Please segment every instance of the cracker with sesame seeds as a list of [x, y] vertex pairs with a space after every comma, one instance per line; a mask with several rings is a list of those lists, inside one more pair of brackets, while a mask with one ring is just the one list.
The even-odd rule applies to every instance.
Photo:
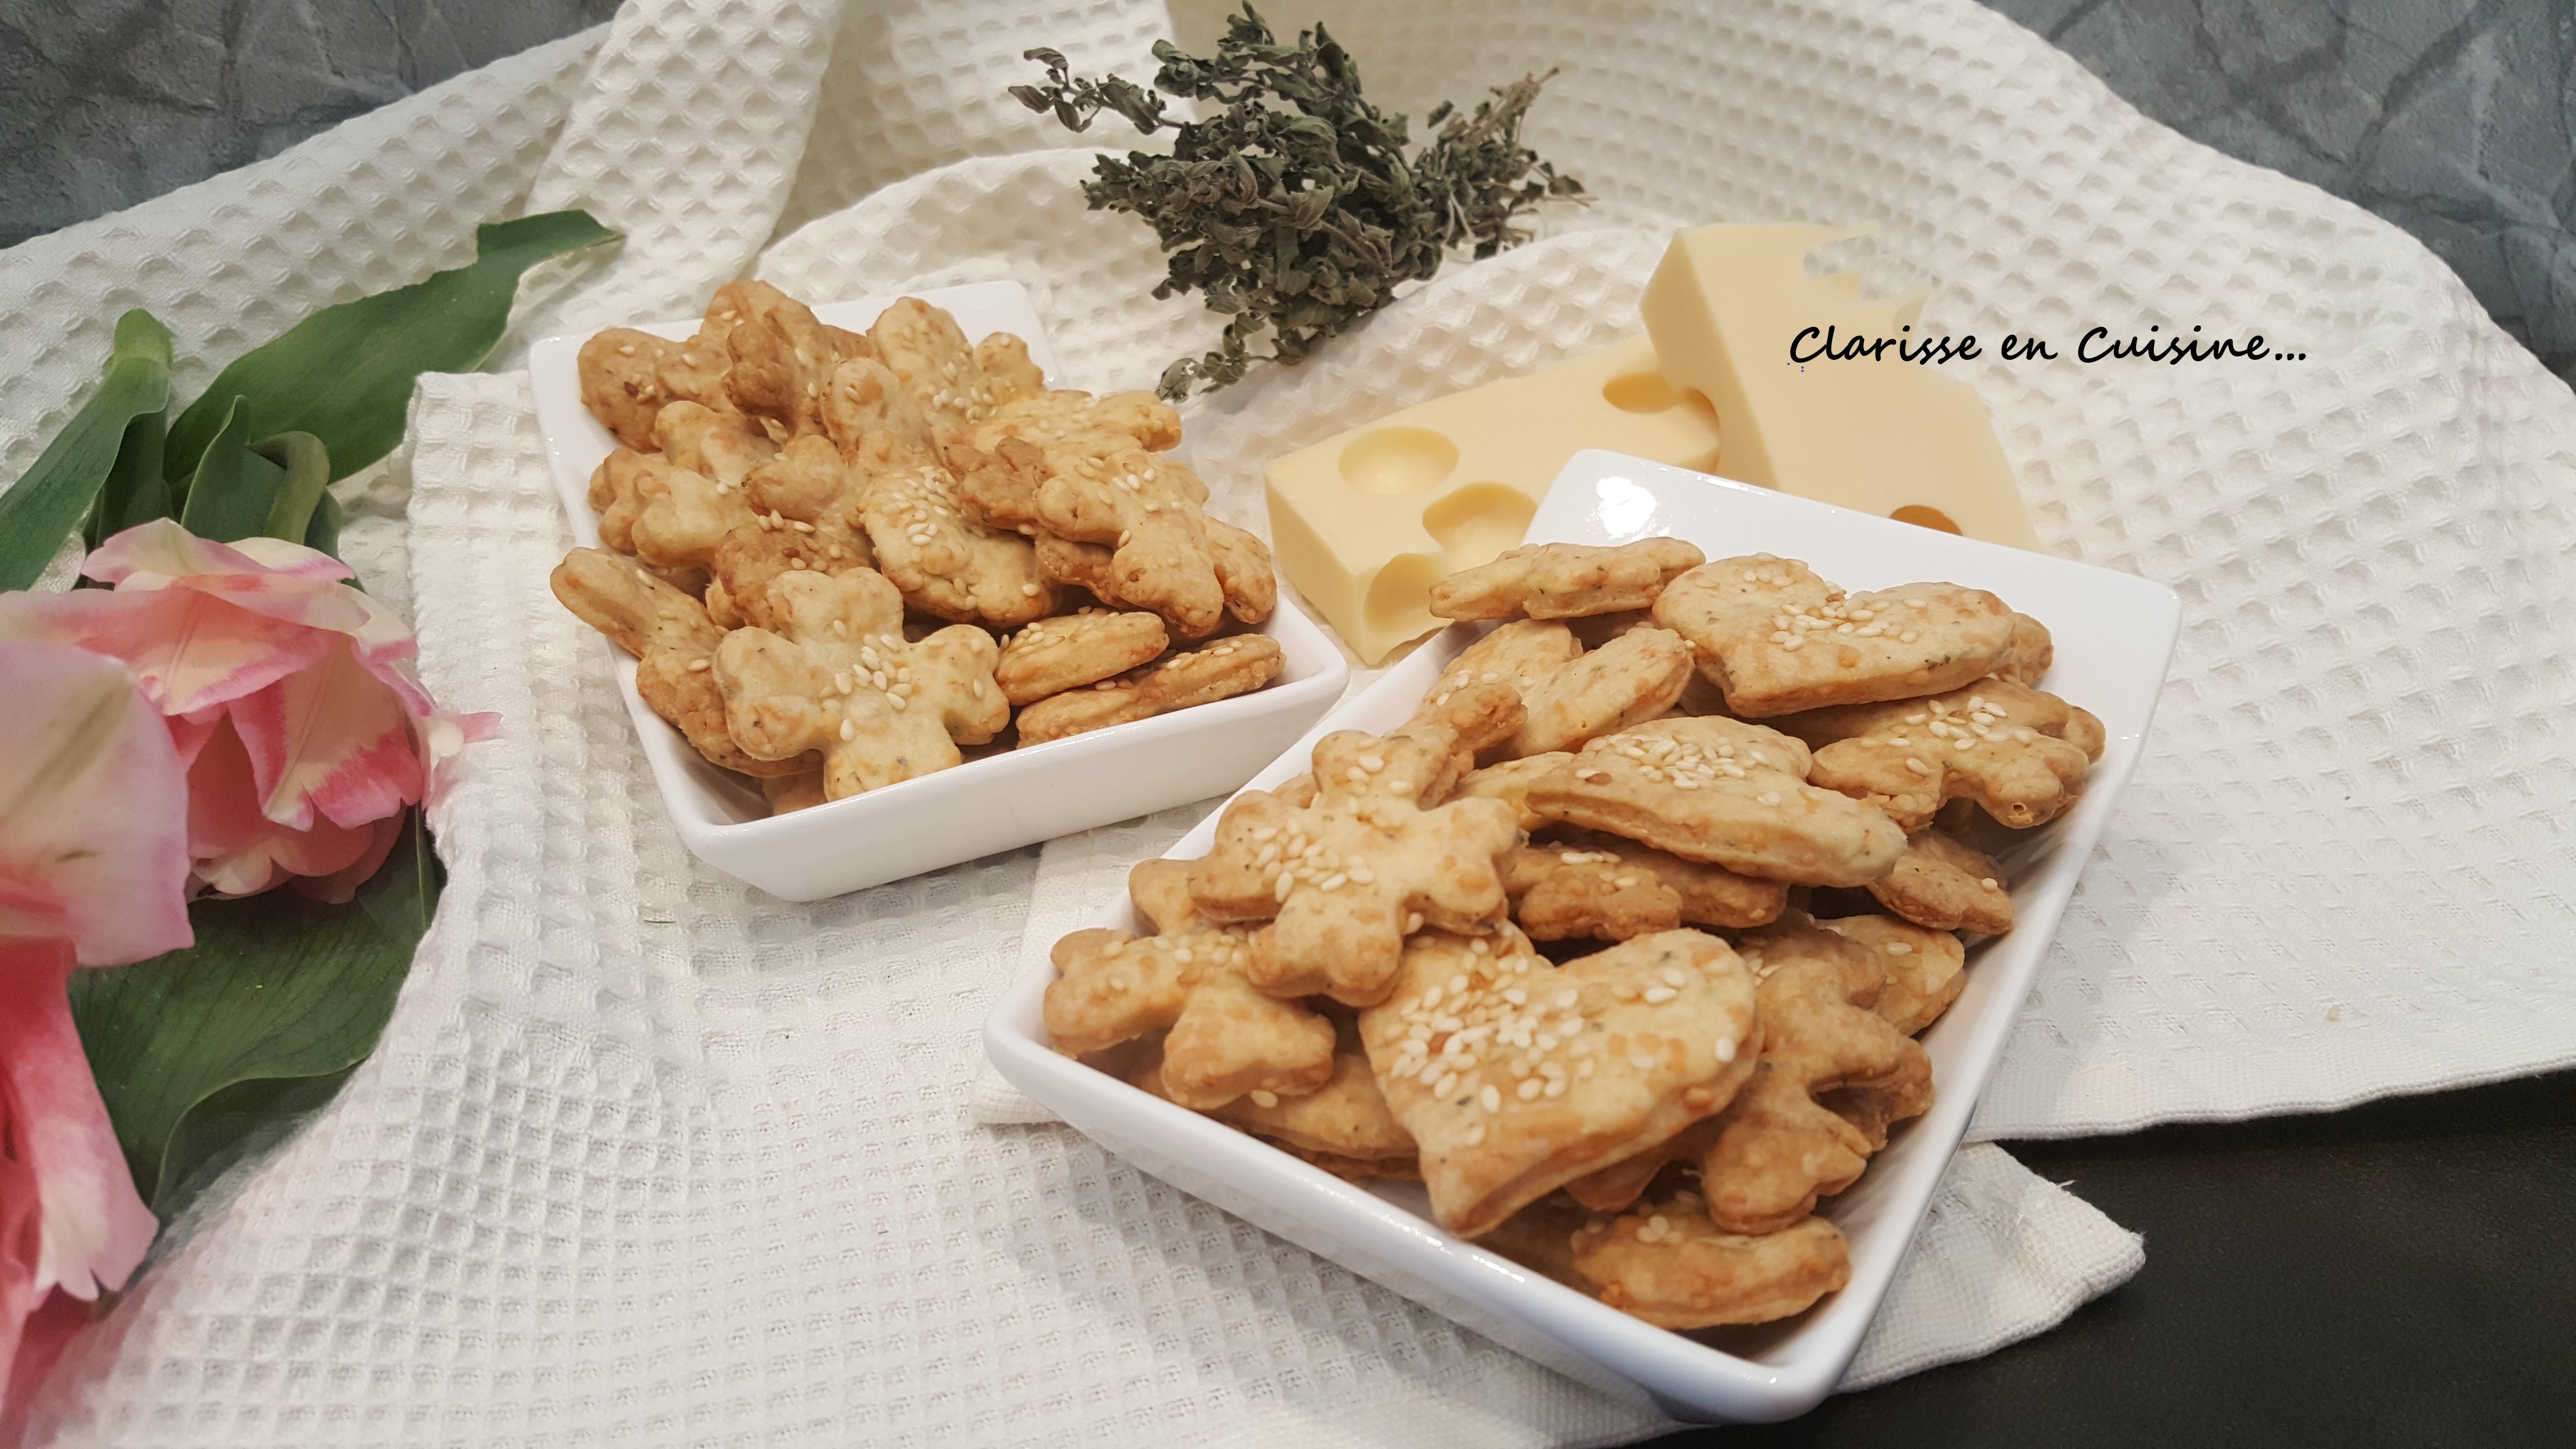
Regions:
[[1658, 627], [1630, 631], [1546, 674], [1521, 691], [1528, 716], [1523, 726], [1496, 754], [1529, 755], [1573, 750], [1590, 740], [1664, 715], [1680, 698], [1694, 671], [1692, 649], [1679, 635]]
[[1004, 641], [994, 677], [1006, 697], [1016, 708], [1105, 679], [1153, 661], [1169, 645], [1168, 632], [1161, 618], [1149, 613], [1088, 612], [1039, 620]]
[[626, 447], [641, 450], [653, 448], [653, 422], [661, 407], [671, 399], [661, 380], [662, 366], [678, 345], [649, 333], [629, 328], [614, 328], [595, 334], [578, 349], [576, 367], [584, 407]]
[[959, 482], [959, 495], [969, 514], [990, 527], [1008, 529], [1033, 537], [1038, 532], [1037, 491], [1047, 475], [1043, 454], [1030, 442], [1008, 437], [999, 439], [990, 451], [962, 444], [944, 450], [944, 460]]
[[1536, 620], [1591, 616], [1648, 608], [1674, 579], [1704, 562], [1702, 551], [1684, 540], [1650, 537], [1612, 548], [1553, 542], [1510, 549], [1488, 563], [1455, 573], [1430, 585], [1428, 609], [1434, 616], [1452, 619], [1503, 619], [1519, 613]]
[[1919, 583], [1875, 593], [1851, 595], [1824, 580], [1798, 561], [1759, 555], [1713, 561], [1674, 579], [1653, 604], [1656, 621], [1688, 639], [1710, 679], [1719, 685], [1734, 715], [1761, 718], [1830, 706], [1906, 698], [1948, 690], [1985, 675], [2004, 657], [2014, 635], [2014, 614], [1992, 593], [1945, 583]]
[[1087, 1054], [1155, 1032], [1165, 1032], [1152, 1071], [1161, 1095], [1192, 1110], [1216, 1110], [1256, 1092], [1276, 1106], [1280, 1099], [1316, 1092], [1332, 1080], [1337, 1038], [1333, 1023], [1303, 1006], [1256, 991], [1245, 971], [1260, 944], [1252, 930], [1214, 925], [1201, 919], [1187, 897], [1185, 863], [1150, 859], [1131, 871], [1131, 892], [1152, 934], [1099, 929], [1074, 932], [1056, 943], [1051, 956], [1059, 974], [1044, 990], [1043, 1016], [1054, 1047], [1067, 1055]]
[[781, 574], [802, 569], [831, 574], [873, 566], [873, 557], [864, 536], [829, 526], [821, 528], [764, 514], [731, 530], [716, 548], [705, 598], [710, 617], [729, 629], [746, 624], [775, 629], [779, 623], [770, 608], [769, 583]]
[[1875, 809], [1832, 791], [1805, 784], [1810, 758], [1805, 744], [1767, 727], [1733, 719], [1704, 717], [1657, 719], [1587, 743], [1571, 762], [1528, 786], [1528, 806], [1542, 816], [1634, 840], [1681, 857], [1764, 879], [1820, 885], [1863, 885], [1886, 874], [1904, 850], [1905, 835]]
[[874, 357], [860, 357], [841, 362], [827, 381], [822, 401], [824, 430], [851, 466], [916, 466], [939, 457], [940, 449], [929, 414], [889, 367]]
[[819, 762], [811, 758], [763, 759], [740, 750], [727, 731], [724, 706], [708, 662], [724, 637], [699, 600], [624, 559], [602, 550], [575, 547], [549, 576], [552, 592], [567, 609], [638, 660], [637, 690], [656, 714], [679, 729], [701, 756], [718, 766], [752, 776], [789, 775], [814, 768]]
[[711, 570], [718, 547], [734, 528], [753, 524], [754, 512], [741, 489], [660, 458], [647, 457], [631, 470], [632, 519], [626, 530], [636, 556], [655, 567]]
[[1500, 625], [1463, 649], [1426, 691], [1420, 711], [1429, 712], [1451, 695], [1476, 684], [1506, 686], [1525, 697], [1537, 684], [1582, 656], [1582, 646], [1568, 626], [1560, 622], [1517, 620]]
[[601, 543], [614, 552], [627, 555], [634, 552], [631, 530], [644, 502], [638, 491], [639, 478], [652, 469], [668, 466], [658, 455], [620, 445], [593, 470], [586, 499], [599, 516], [597, 530]]
[[973, 429], [1002, 405], [1044, 392], [1043, 378], [1020, 339], [997, 331], [971, 347], [951, 314], [918, 298], [906, 297], [893, 304], [871, 325], [867, 337], [876, 354], [920, 404], [941, 443], [971, 442]]
[[1037, 492], [1037, 511], [1042, 529], [1063, 539], [1109, 546], [1108, 585], [1115, 602], [1160, 613], [1185, 638], [1210, 634], [1227, 616], [1228, 597], [1205, 527], [1206, 487], [1186, 465], [1167, 455], [1153, 455], [1123, 438], [1096, 454], [1066, 457], [1061, 447], [1048, 449], [1048, 476]]
[[793, 437], [820, 436], [824, 431], [824, 392], [832, 375], [843, 360], [873, 355], [864, 337], [826, 326], [806, 306], [765, 282], [739, 283], [751, 300], [750, 310], [726, 335], [725, 346], [730, 362], [723, 381], [727, 397], [747, 416], [775, 420]]
[[1863, 915], [1814, 921], [1814, 925], [1859, 943], [1878, 955], [1885, 978], [1872, 1009], [1901, 1033], [1912, 1037], [1931, 1025], [1955, 1002], [1965, 985], [1965, 945], [1949, 930], [1917, 925], [1892, 916]]
[[784, 572], [770, 582], [768, 605], [780, 628], [743, 628], [726, 635], [715, 651], [713, 674], [725, 701], [728, 731], [746, 754], [778, 761], [821, 750], [827, 795], [835, 800], [959, 764], [959, 744], [984, 744], [1008, 724], [1008, 706], [991, 678], [998, 651], [989, 633], [965, 624], [940, 629], [916, 644], [903, 638], [903, 600], [894, 585], [873, 570], [855, 569], [832, 575], [811, 571]]
[[1284, 653], [1275, 641], [1264, 635], [1239, 635], [1173, 654], [1124, 675], [1055, 693], [1024, 706], [1018, 717], [1020, 746], [1028, 747], [1221, 700], [1262, 688], [1284, 668]]
[[[1495, 863], [1520, 837], [1509, 806], [1481, 797], [1424, 805], [1454, 782], [1465, 735], [1449, 721], [1416, 721], [1385, 737], [1340, 730], [1318, 741], [1313, 751], [1315, 799], [1302, 807], [1260, 790], [1246, 791], [1226, 806], [1211, 851], [1192, 870], [1192, 896], [1210, 917], [1235, 923], [1277, 918], [1273, 949], [1258, 969], [1257, 984], [1281, 995], [1327, 994], [1350, 1005], [1371, 1005], [1392, 989], [1405, 937], [1427, 926], [1456, 933], [1490, 931], [1502, 923], [1508, 906]], [[1505, 688], [1487, 686], [1482, 694], [1457, 701], [1457, 712], [1504, 730], [1516, 722], [1517, 702]]]
[[858, 513], [884, 571], [914, 606], [944, 619], [1008, 627], [1026, 623], [1056, 612], [1054, 592], [1039, 574], [1031, 539], [976, 522], [963, 508], [954, 478], [937, 462], [866, 468]]
[[1934, 697], [1818, 710], [1778, 721], [1780, 727], [1817, 748], [1809, 777], [1818, 785], [1873, 804], [1907, 831], [1920, 830], [1952, 798], [1971, 798], [1999, 823], [2022, 830], [2056, 818], [2080, 798], [2085, 774], [2104, 749], [2104, 731], [2093, 715], [2054, 695], [2010, 682], [1990, 679]]
[[1794, 914], [1743, 936], [1738, 945], [1758, 979], [1763, 1045], [1755, 1073], [1717, 1119], [1699, 1169], [1712, 1223], [1725, 1232], [1753, 1234], [1776, 1232], [1811, 1214], [1819, 1198], [1840, 1192], [1856, 1180], [1884, 1138], [1856, 1125], [1818, 1099], [1829, 1092], [1878, 1089], [1891, 1118], [1907, 1106], [1918, 1112], [1929, 1105], [1929, 1060], [1921, 1046], [1872, 1009], [1887, 980], [1886, 954]]
[[1618, 940], [1688, 924], [1734, 928], [1760, 926], [1777, 918], [1786, 906], [1787, 885], [1737, 874], [1718, 866], [1691, 861], [1615, 836], [1573, 830], [1564, 836], [1515, 848], [1503, 861], [1503, 880], [1518, 924], [1537, 941], [1587, 937]]
[[2013, 630], [2006, 648], [1989, 671], [1994, 678], [2036, 688], [2053, 662], [2053, 636], [2044, 624], [2031, 616], [2016, 612], [2013, 617]]
[[1887, 877], [1866, 887], [1880, 904], [1904, 920], [1942, 932], [1963, 929], [1987, 935], [2007, 933], [2014, 925], [2014, 908], [2005, 871], [1993, 858], [1930, 827], [1909, 834], [1906, 851]]
[[1018, 397], [999, 404], [971, 430], [972, 446], [992, 452], [1002, 440], [1017, 439], [1041, 446], [1056, 444], [1082, 434], [1108, 434], [1122, 436], [1148, 451], [1166, 451], [1178, 445], [1183, 427], [1177, 410], [1151, 392], [1135, 391], [1099, 396], [1077, 390], [1059, 390]]
[[747, 472], [741, 492], [755, 512], [805, 524], [838, 523], [846, 529], [865, 475], [848, 464], [830, 440], [819, 436], [796, 437], [772, 456]]
[[1360, 1034], [1389, 1109], [1414, 1139], [1434, 1215], [1451, 1232], [1474, 1238], [1575, 1177], [1649, 1149], [1726, 1105], [1753, 1069], [1757, 1028], [1755, 983], [1726, 942], [1692, 930], [1645, 935], [1560, 966], [1551, 966], [1516, 929], [1489, 936], [1427, 932], [1408, 940], [1390, 995], [1360, 1016]]
[[1769, 1233], [1750, 1235], [1726, 1232], [1711, 1224], [1704, 1198], [1686, 1189], [1612, 1220], [1595, 1219], [1574, 1230], [1571, 1241], [1575, 1270], [1597, 1287], [1601, 1301], [1648, 1323], [1679, 1330], [1771, 1322], [1797, 1314], [1850, 1281], [1848, 1242], [1832, 1223], [1811, 1216]]

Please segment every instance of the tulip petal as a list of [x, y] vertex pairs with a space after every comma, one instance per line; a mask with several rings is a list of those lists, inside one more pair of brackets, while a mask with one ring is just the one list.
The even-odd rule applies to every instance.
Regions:
[[188, 873], [184, 780], [169, 732], [118, 661], [54, 642], [0, 641], [0, 751], [0, 936], [64, 937], [85, 964], [121, 964], [178, 949], [194, 940], [183, 902]]
[[165, 580], [197, 576], [272, 575], [333, 582], [355, 577], [347, 565], [315, 550], [278, 540], [255, 538], [227, 544], [197, 537], [172, 519], [162, 518], [140, 524], [110, 537], [88, 555], [81, 572], [102, 583], [120, 584], [137, 575], [153, 575]]
[[[188, 770], [189, 849], [197, 880], [217, 895], [235, 897], [254, 894], [295, 877], [331, 877], [333, 881], [304, 892], [324, 900], [345, 900], [366, 877], [363, 873], [335, 895], [337, 877], [373, 856], [378, 864], [392, 843], [383, 821], [353, 829], [322, 818], [314, 820], [309, 829], [293, 829], [263, 814], [252, 761], [229, 718], [216, 724]], [[402, 817], [397, 813], [386, 818], [397, 832]]]
[[39, 1292], [57, 1287], [82, 1300], [121, 1286], [146, 1253], [158, 1226], [136, 1191], [70, 1014], [66, 991], [74, 960], [70, 941], [0, 937], [0, 1082], [12, 1154], [31, 1169], [38, 1207], [39, 1247], [28, 1286]]
[[357, 827], [395, 813], [421, 799], [424, 769], [403, 701], [356, 658], [349, 643], [338, 641], [317, 663], [234, 703], [231, 718], [249, 755], [266, 817], [299, 830], [312, 827], [316, 811], [341, 826]]
[[240, 608], [221, 597], [190, 589], [140, 592], [74, 591], [55, 595], [0, 594], [0, 638], [52, 640], [123, 660], [132, 669], [147, 698], [166, 714], [192, 714], [247, 694], [314, 663], [330, 649], [335, 636]]

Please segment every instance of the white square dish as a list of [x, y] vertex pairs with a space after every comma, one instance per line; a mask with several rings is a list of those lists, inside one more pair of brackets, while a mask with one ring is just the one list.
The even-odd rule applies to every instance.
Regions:
[[[2008, 855], [2018, 927], [1971, 950], [1969, 982], [1953, 1008], [1921, 1037], [1934, 1065], [1937, 1100], [1927, 1115], [1900, 1129], [1858, 1182], [1822, 1209], [1850, 1239], [1851, 1282], [1805, 1314], [1772, 1326], [1689, 1335], [1653, 1327], [1440, 1229], [1418, 1184], [1352, 1185], [1217, 1121], [1163, 1101], [1050, 1049], [1040, 1011], [1051, 968], [1037, 962], [998, 1004], [985, 1025], [988, 1057], [1013, 1084], [1136, 1165], [1271, 1231], [1378, 1281], [1550, 1366], [1683, 1419], [1708, 1422], [1776, 1421], [1805, 1412], [1830, 1392], [1855, 1353], [1962, 1135], [2088, 858], [2138, 760], [2179, 627], [2180, 601], [2169, 588], [2133, 576], [1967, 539], [1619, 455], [1584, 451], [1569, 461], [1531, 523], [1529, 540], [1608, 544], [1661, 534], [1688, 539], [1716, 558], [1760, 551], [1797, 558], [1854, 592], [1937, 578], [1989, 589], [2052, 628], [2057, 660], [2042, 686], [2096, 713], [2109, 738], [2078, 806]], [[1333, 729], [1386, 730], [1408, 717], [1431, 680], [1482, 629], [1461, 624], [1423, 644], [1252, 779], [1247, 788], [1270, 788], [1306, 769], [1312, 742]], [[1206, 854], [1215, 833], [1214, 815], [1170, 852], [1186, 859]], [[1136, 930], [1133, 911], [1123, 903], [1088, 924]]]
[[[1264, 631], [1281, 645], [1285, 668], [1272, 685], [1251, 694], [979, 760], [856, 796], [772, 818], [758, 790], [707, 763], [636, 693], [634, 660], [603, 639], [668, 813], [690, 851], [718, 868], [789, 901], [819, 899], [1218, 794], [1234, 787], [1283, 749], [1341, 694], [1348, 669], [1340, 650], [1284, 591]], [[538, 422], [553, 477], [577, 541], [597, 547], [597, 521], [586, 500], [590, 475], [616, 443], [581, 401], [576, 356], [585, 336], [566, 336], [534, 343], [530, 363]], [[1060, 386], [1051, 351], [1028, 295], [1016, 282], [987, 282], [918, 293], [950, 312], [971, 339], [1002, 330], [1021, 337], [1052, 386]], [[821, 305], [813, 310], [826, 323], [863, 332], [897, 296]], [[695, 318], [647, 325], [640, 329], [677, 340], [696, 332]]]

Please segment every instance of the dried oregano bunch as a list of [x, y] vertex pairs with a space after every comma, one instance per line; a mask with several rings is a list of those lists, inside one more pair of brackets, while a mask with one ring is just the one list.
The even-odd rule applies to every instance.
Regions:
[[[1519, 143], [1522, 118], [1547, 77], [1524, 77], [1462, 116], [1445, 102], [1427, 117], [1438, 135], [1408, 159], [1407, 118], [1385, 114], [1363, 99], [1357, 65], [1320, 25], [1283, 46], [1247, 3], [1210, 59], [1187, 56], [1169, 42], [1156, 43], [1154, 91], [1115, 76], [1100, 80], [1071, 76], [1062, 54], [1041, 47], [1025, 54], [1047, 66], [1046, 84], [1011, 87], [1016, 99], [1080, 132], [1105, 108], [1149, 135], [1169, 125], [1175, 132], [1172, 154], [1101, 158], [1084, 190], [1091, 208], [1132, 212], [1152, 224], [1170, 265], [1156, 298], [1201, 291], [1209, 308], [1230, 315], [1220, 350], [1172, 363], [1157, 384], [1162, 397], [1178, 402], [1198, 383], [1210, 390], [1241, 380], [1252, 357], [1246, 345], [1267, 330], [1273, 359], [1290, 364], [1392, 300], [1398, 283], [1432, 277], [1451, 248], [1469, 246], [1479, 259], [1529, 238], [1520, 219], [1547, 198], [1585, 199], [1583, 187]], [[1164, 95], [1200, 101], [1208, 120], [1166, 121]]]

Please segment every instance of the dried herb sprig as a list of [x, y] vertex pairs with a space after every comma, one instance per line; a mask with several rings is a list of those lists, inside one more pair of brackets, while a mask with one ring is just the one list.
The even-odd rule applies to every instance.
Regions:
[[[1042, 47], [1025, 53], [1047, 67], [1046, 84], [1011, 87], [1013, 97], [1079, 132], [1108, 109], [1149, 135], [1168, 126], [1175, 132], [1172, 154], [1101, 158], [1084, 189], [1090, 208], [1126, 211], [1150, 223], [1170, 261], [1155, 298], [1201, 292], [1209, 309], [1230, 315], [1219, 350], [1172, 363], [1157, 390], [1177, 402], [1197, 383], [1210, 391], [1241, 379], [1254, 356], [1247, 346], [1267, 333], [1271, 359], [1291, 364], [1394, 299], [1398, 283], [1431, 278], [1452, 249], [1470, 247], [1480, 260], [1530, 237], [1523, 219], [1546, 199], [1588, 200], [1578, 179], [1561, 174], [1520, 142], [1520, 124], [1550, 72], [1498, 88], [1469, 115], [1444, 102], [1425, 119], [1438, 133], [1408, 159], [1408, 119], [1381, 111], [1363, 98], [1357, 64], [1319, 25], [1282, 45], [1248, 3], [1229, 23], [1214, 58], [1191, 57], [1167, 41], [1153, 47], [1160, 66], [1150, 90], [1113, 75], [1097, 81], [1071, 75], [1064, 55]], [[1207, 103], [1208, 119], [1178, 123], [1165, 117], [1165, 95]]]

